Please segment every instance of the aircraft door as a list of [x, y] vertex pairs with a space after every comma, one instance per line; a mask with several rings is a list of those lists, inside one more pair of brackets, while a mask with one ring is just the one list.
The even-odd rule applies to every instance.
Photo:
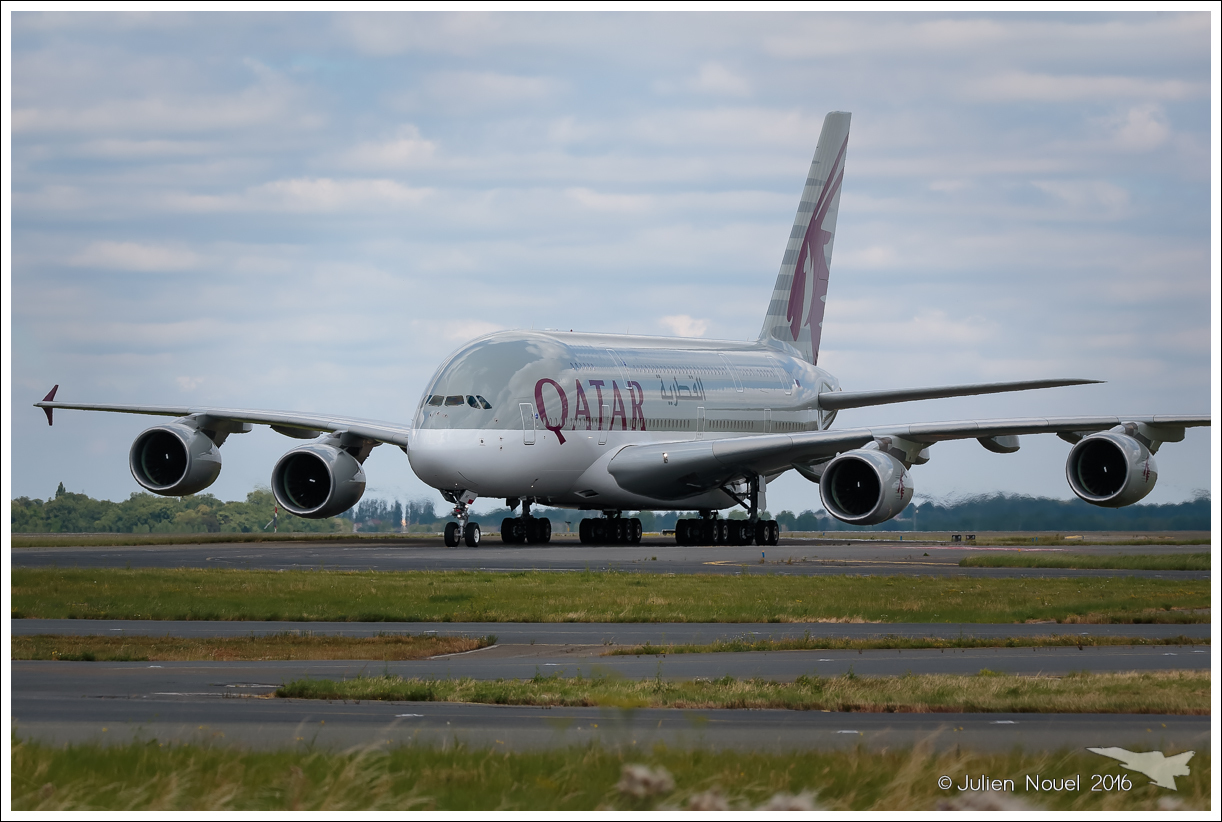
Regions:
[[[611, 414], [610, 406], [604, 404], [600, 407], [599, 426], [599, 432], [598, 445], [606, 445], [607, 441], [607, 432], [610, 428]], [[602, 427], [605, 421], [606, 427]]]
[[525, 445], [534, 445], [536, 441], [536, 422], [533, 404], [529, 403], [519, 403], [522, 419], [523, 441]]
[[705, 427], [705, 407], [697, 407], [697, 439], [701, 441], [704, 437]]

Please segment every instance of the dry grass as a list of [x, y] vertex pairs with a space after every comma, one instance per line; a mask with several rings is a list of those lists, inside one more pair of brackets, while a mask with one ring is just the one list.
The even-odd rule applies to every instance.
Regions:
[[[1085, 790], [1050, 794], [1014, 793], [1010, 801], [1038, 810], [1113, 810], [1210, 809], [1211, 758], [1208, 751], [1197, 751], [1188, 777], [1177, 777], [1177, 792], [1152, 786], [1146, 777], [1124, 770], [1117, 762], [1078, 750], [1070, 752], [982, 754], [964, 750], [936, 753], [924, 747], [903, 750], [789, 751], [772, 753], [655, 748], [647, 751], [597, 747], [518, 752], [408, 746], [390, 751], [361, 750], [338, 753], [302, 750], [263, 752], [188, 745], [164, 747], [155, 742], [111, 746], [83, 745], [60, 748], [14, 741], [11, 761], [12, 811], [142, 810], [281, 811], [317, 810], [539, 811], [683, 809], [714, 800], [732, 810], [757, 809], [785, 795], [813, 794], [815, 806], [828, 810], [929, 810], [973, 798], [937, 788], [937, 777], [946, 774], [958, 785], [966, 773], [1014, 779], [1020, 787], [1026, 774], [1057, 778], [1084, 774]], [[620, 788], [626, 766], [644, 766], [670, 774], [674, 787], [641, 798]], [[1130, 791], [1091, 792], [1090, 774], [1130, 775], [1134, 785]]]
[[678, 681], [661, 679], [631, 680], [610, 675], [590, 677], [537, 676], [531, 680], [418, 679], [387, 675], [342, 680], [308, 679], [294, 681], [276, 690], [277, 697], [339, 700], [434, 701], [537, 706], [603, 706], [629, 708], [776, 709], [882, 712], [1105, 713], [1208, 714], [1210, 710], [1210, 671], [1172, 671], [1068, 675], [1064, 677], [1006, 675], [983, 670], [977, 676], [933, 675], [893, 677], [858, 677], [851, 673], [838, 677], [801, 676], [795, 682], [732, 679]]
[[278, 634], [222, 638], [193, 638], [141, 636], [112, 637], [41, 635], [11, 637], [11, 659], [18, 660], [133, 661], [202, 661], [301, 660], [380, 660], [391, 661], [412, 660], [473, 650], [495, 644], [496, 637], [445, 637], [399, 634], [380, 634], [370, 637], [351, 637], [328, 635], [314, 635], [307, 632], [283, 632]]
[[753, 636], [717, 641], [706, 644], [674, 644], [656, 645], [649, 643], [637, 646], [619, 648], [606, 652], [605, 656], [638, 655], [808, 650], [892, 650], [1039, 647], [1154, 646], [1210, 645], [1210, 639], [1193, 639], [1183, 636], [1150, 639], [1137, 637], [1062, 635], [1019, 637], [985, 637], [963, 636], [949, 638], [888, 636], [865, 639], [810, 636], [809, 630], [805, 636], [778, 640], [757, 639]]
[[211, 620], [538, 622], [924, 622], [947, 623], [1058, 621], [1197, 623], [1209, 621], [1210, 580], [1176, 580], [1126, 577], [995, 579], [948, 576], [936, 577], [788, 576], [749, 572], [738, 575], [663, 575], [615, 572], [359, 572], [208, 569], [91, 569], [13, 568], [11, 574], [12, 618], [168, 619]]

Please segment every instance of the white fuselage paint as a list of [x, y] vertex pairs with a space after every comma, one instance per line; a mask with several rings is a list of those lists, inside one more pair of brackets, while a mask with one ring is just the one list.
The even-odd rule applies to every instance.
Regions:
[[[817, 394], [839, 389], [834, 377], [777, 344], [554, 332], [502, 332], [477, 339], [456, 352], [440, 367], [416, 409], [408, 451], [413, 470], [425, 483], [444, 491], [467, 491], [492, 498], [532, 498], [547, 505], [595, 509], [674, 509], [678, 501], [639, 496], [619, 488], [606, 466], [617, 452], [626, 445], [677, 442], [826, 429], [835, 414], [818, 410]], [[717, 489], [679, 501], [684, 508], [725, 508], [735, 504], [732, 498]]]

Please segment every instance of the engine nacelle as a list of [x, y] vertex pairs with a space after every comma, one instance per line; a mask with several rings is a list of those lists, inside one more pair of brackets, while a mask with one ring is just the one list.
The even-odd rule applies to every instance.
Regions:
[[912, 501], [913, 485], [907, 470], [899, 460], [889, 454], [867, 447], [846, 452], [831, 460], [822, 471], [819, 481], [821, 498], [827, 511], [843, 522], [858, 525], [871, 525], [880, 523], [895, 517]]
[[320, 519], [330, 517], [349, 509], [359, 501], [366, 487], [366, 478], [360, 462], [345, 450], [332, 444], [321, 442], [301, 446], [291, 450], [281, 457], [273, 469], [271, 487], [276, 500], [287, 511], [299, 517]]
[[1132, 504], [1147, 496], [1154, 487], [1157, 479], [1157, 467], [1149, 449], [1138, 440], [1117, 431], [1107, 431], [1093, 434], [1082, 439], [1071, 449], [1066, 465], [1066, 476], [1073, 492], [1081, 499], [1094, 505], [1115, 508]]
[[141, 433], [134, 442], [129, 452], [129, 467], [136, 481], [144, 488], [156, 494], [166, 496], [183, 496], [196, 493], [210, 486], [219, 475], [221, 468], [221, 457], [217, 446], [210, 437], [193, 427], [178, 421], [153, 427]]

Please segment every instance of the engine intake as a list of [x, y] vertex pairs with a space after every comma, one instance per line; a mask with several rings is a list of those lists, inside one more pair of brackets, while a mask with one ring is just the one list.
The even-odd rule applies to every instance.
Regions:
[[181, 423], [169, 423], [151, 428], [141, 433], [134, 442], [129, 452], [129, 466], [135, 480], [148, 491], [165, 496], [184, 496], [196, 493], [210, 486], [219, 475], [222, 465], [218, 447], [209, 436], [189, 425]]
[[1073, 492], [1081, 499], [1094, 505], [1105, 507], [1122, 507], [1136, 502], [1147, 496], [1154, 487], [1157, 479], [1157, 467], [1149, 449], [1138, 440], [1117, 431], [1105, 431], [1085, 437], [1071, 449], [1066, 465], [1066, 476]]
[[273, 469], [271, 486], [276, 500], [286, 511], [304, 518], [322, 519], [336, 515], [350, 508], [359, 501], [366, 487], [366, 480], [361, 463], [344, 449], [327, 443], [312, 443], [291, 450], [281, 457]]
[[866, 448], [846, 452], [831, 460], [823, 470], [819, 480], [821, 497], [826, 510], [839, 520], [855, 525], [873, 525], [889, 520], [900, 513], [912, 499], [913, 487], [909, 474], [901, 462], [887, 453]]

